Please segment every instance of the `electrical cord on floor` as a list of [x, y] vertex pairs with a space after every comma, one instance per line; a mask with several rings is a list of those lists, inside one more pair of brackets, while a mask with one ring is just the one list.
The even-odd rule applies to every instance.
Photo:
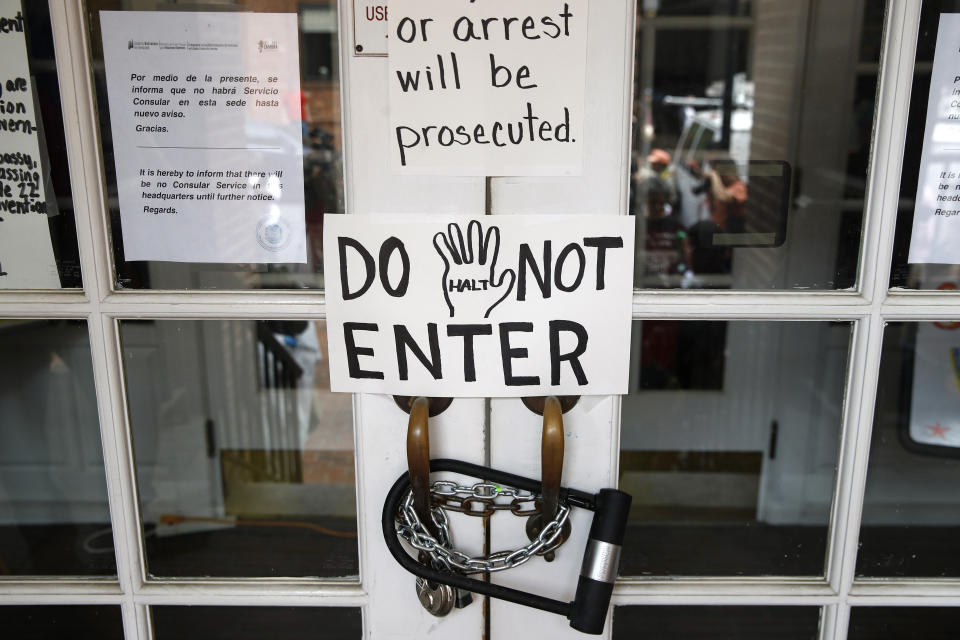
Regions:
[[[205, 517], [195, 517], [172, 514], [163, 514], [159, 520], [159, 524], [170, 525], [190, 522], [220, 524], [236, 526], [295, 528], [304, 528], [331, 537], [354, 539], [358, 536], [356, 532], [335, 530], [324, 526], [306, 522], [294, 521], [266, 520], [251, 520]], [[111, 553], [115, 552], [112, 544], [106, 546], [94, 546], [94, 542], [99, 538], [112, 534], [112, 527], [97, 530], [82, 540], [82, 548], [87, 553], [93, 555]], [[157, 535], [157, 530], [153, 529], [144, 532], [144, 538]]]
[[[115, 549], [112, 543], [112, 527], [105, 527], [96, 531], [84, 538], [81, 544], [84, 551], [88, 554], [92, 555], [114, 553]], [[102, 547], [94, 546], [94, 541], [104, 536], [110, 536], [111, 544]], [[144, 538], [156, 535], [154, 531], [145, 531]]]
[[342, 538], [357, 538], [356, 532], [335, 530], [316, 524], [306, 522], [274, 520], [250, 520], [223, 518], [198, 517], [167, 514], [160, 517], [160, 524], [177, 524], [187, 522], [222, 524], [237, 526], [296, 528], [305, 528], [328, 536]]

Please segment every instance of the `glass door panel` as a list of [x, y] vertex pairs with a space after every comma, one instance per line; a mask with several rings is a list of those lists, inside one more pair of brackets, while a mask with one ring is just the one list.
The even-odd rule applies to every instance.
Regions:
[[303, 638], [318, 637], [328, 640], [360, 640], [362, 636], [360, 609], [354, 608], [326, 607], [208, 607], [159, 606], [151, 608], [154, 636], [158, 640], [233, 640], [239, 638], [254, 640], [299, 640]]
[[0, 319], [0, 516], [0, 577], [55, 575], [115, 576], [117, 571], [102, 452], [89, 337], [86, 322], [75, 320]]
[[842, 407], [851, 328], [850, 323], [677, 321], [646, 320], [635, 322], [631, 358], [631, 389], [623, 399], [620, 447], [620, 487], [635, 496], [620, 568], [623, 576], [823, 575], [840, 439]]
[[688, 2], [681, 0], [653, 0], [638, 3], [629, 212], [638, 218], [635, 286], [653, 289], [724, 289], [839, 290], [853, 288], [857, 275], [884, 5], [877, 1], [830, 3], [807, 0]]
[[358, 575], [357, 534], [351, 396], [329, 393], [325, 325], [317, 321], [179, 320], [124, 320], [120, 325], [148, 571], [154, 577], [238, 577], [279, 576], [348, 577]]
[[919, 577], [960, 577], [960, 559], [952, 550], [952, 541], [960, 532], [960, 504], [955, 483], [960, 468], [960, 323], [947, 321], [935, 323], [894, 322], [885, 329], [876, 409], [857, 561], [857, 575], [864, 578]]

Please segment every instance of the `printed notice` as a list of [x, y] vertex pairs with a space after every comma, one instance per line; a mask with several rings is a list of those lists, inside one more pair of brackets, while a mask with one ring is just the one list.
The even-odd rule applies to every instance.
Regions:
[[587, 16], [587, 0], [483, 0], [390, 0], [388, 17], [389, 83], [392, 165], [398, 173], [485, 176], [577, 176], [582, 170]]
[[297, 22], [296, 14], [104, 11], [100, 12], [125, 259], [188, 262], [248, 263], [306, 263], [301, 103]]
[[960, 14], [940, 14], [940, 19], [929, 96], [908, 263], [960, 264]]
[[335, 391], [437, 396], [479, 397], [560, 394], [626, 394], [628, 382], [635, 216], [595, 215], [510, 215], [473, 218], [425, 216], [343, 216], [326, 217], [324, 233], [328, 341], [331, 389]]
[[44, 170], [40, 162], [39, 123], [26, 49], [25, 21], [19, 0], [0, 0], [0, 289], [39, 289], [60, 288], [60, 281], [52, 247], [48, 218], [50, 213], [44, 181]]

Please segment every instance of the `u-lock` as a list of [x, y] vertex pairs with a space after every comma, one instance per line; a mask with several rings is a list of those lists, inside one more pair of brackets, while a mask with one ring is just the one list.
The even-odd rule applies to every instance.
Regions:
[[[563, 451], [562, 411], [573, 404], [567, 399], [550, 398], [524, 403], [545, 417], [541, 451], [543, 481], [453, 459], [429, 460], [428, 414], [435, 414], [427, 398], [398, 399], [398, 404], [410, 408], [407, 446], [409, 470], [398, 478], [387, 495], [382, 514], [382, 529], [388, 549], [401, 566], [418, 578], [418, 592], [425, 607], [437, 616], [450, 612], [455, 599], [461, 607], [467, 591], [566, 616], [572, 628], [588, 634], [602, 634], [607, 616], [632, 498], [628, 493], [607, 487], [594, 494], [560, 486]], [[549, 560], [570, 533], [569, 514], [572, 508], [590, 509], [594, 514], [573, 601], [566, 602], [473, 578], [469, 574], [508, 570], [540, 554]], [[532, 541], [525, 547], [474, 558], [453, 548], [445, 511], [452, 510], [486, 517], [502, 509], [528, 518], [527, 532]], [[429, 472], [452, 471], [481, 481], [469, 487], [446, 481], [429, 482]], [[417, 559], [410, 555], [401, 540], [419, 552]]]

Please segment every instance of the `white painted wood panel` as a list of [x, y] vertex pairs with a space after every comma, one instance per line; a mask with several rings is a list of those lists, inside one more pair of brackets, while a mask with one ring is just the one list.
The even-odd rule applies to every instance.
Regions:
[[[575, 178], [494, 178], [491, 187], [491, 213], [496, 214], [583, 213], [601, 215], [626, 215], [629, 168], [631, 84], [634, 38], [634, 3], [629, 0], [606, 0], [589, 3], [585, 116], [585, 150], [583, 175]], [[564, 416], [565, 446], [563, 485], [590, 491], [616, 486], [619, 434], [619, 396], [583, 397], [578, 405]], [[530, 477], [540, 476], [540, 436], [543, 418], [529, 411], [520, 400], [494, 399], [491, 403], [490, 430], [491, 466]], [[551, 564], [537, 557], [522, 567], [495, 575], [493, 581], [563, 600], [573, 600], [592, 514], [577, 508], [572, 515], [573, 533]], [[490, 640], [514, 637], [519, 629], [530, 640], [559, 640], [585, 637], [562, 617], [492, 599], [490, 609]], [[522, 519], [499, 517], [491, 520], [491, 550], [516, 548], [526, 543]], [[603, 637], [610, 638], [611, 629], [608, 621]]]

